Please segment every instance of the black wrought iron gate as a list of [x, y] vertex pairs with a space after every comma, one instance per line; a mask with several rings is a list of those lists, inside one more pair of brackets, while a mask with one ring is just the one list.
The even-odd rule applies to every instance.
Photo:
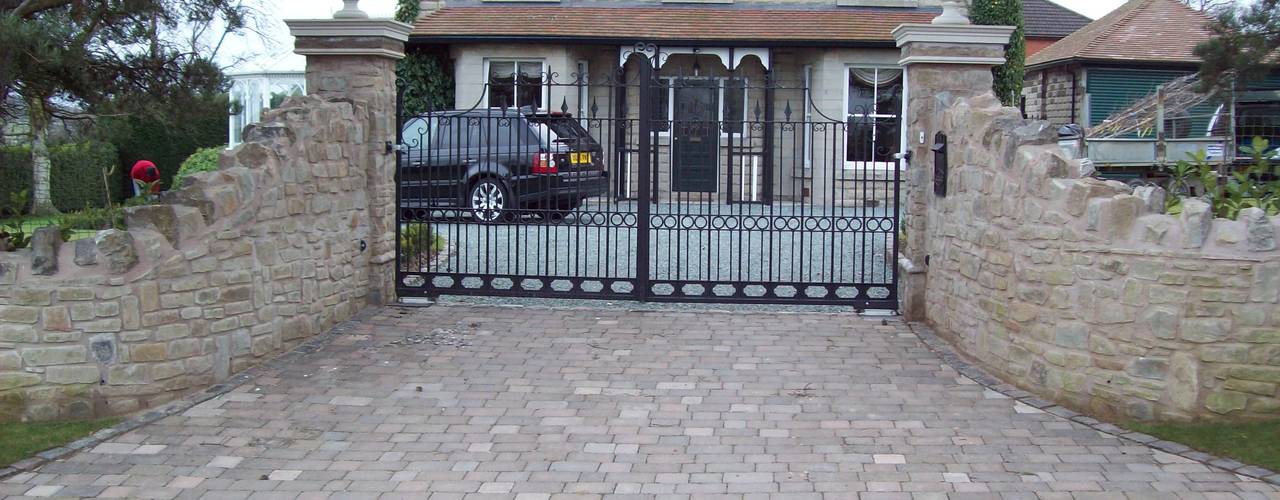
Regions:
[[863, 308], [896, 309], [899, 185], [899, 112], [883, 113], [878, 107], [900, 106], [901, 96], [874, 96], [864, 108], [824, 109], [811, 93], [806, 77], [789, 83], [760, 67], [700, 68], [700, 61], [654, 69], [656, 58], [634, 56], [621, 68], [595, 76], [576, 70], [567, 78], [541, 67], [525, 68], [518, 62], [493, 70], [478, 102], [470, 109], [401, 114], [398, 170], [398, 293], [402, 296], [479, 295], [667, 301], [848, 305]]

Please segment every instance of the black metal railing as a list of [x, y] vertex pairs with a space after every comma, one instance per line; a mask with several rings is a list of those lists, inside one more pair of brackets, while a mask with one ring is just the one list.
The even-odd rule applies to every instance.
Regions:
[[[786, 84], [761, 67], [699, 71], [654, 70], [651, 59], [636, 56], [620, 69], [606, 74], [560, 76], [553, 72], [489, 80], [474, 106], [401, 117], [397, 204], [400, 208], [398, 290], [403, 295], [491, 295], [689, 301], [830, 304], [895, 309], [900, 167], [896, 159], [901, 133], [899, 117], [860, 108], [833, 117], [823, 113], [804, 84]], [[521, 108], [506, 105], [511, 95], [531, 105]], [[512, 90], [513, 82], [538, 82]]]

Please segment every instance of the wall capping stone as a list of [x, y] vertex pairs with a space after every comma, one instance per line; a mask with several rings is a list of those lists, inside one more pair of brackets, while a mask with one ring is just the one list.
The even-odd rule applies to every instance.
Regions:
[[1015, 27], [960, 24], [903, 24], [893, 30], [892, 34], [898, 47], [913, 43], [976, 45], [996, 45], [1003, 46], [1008, 44]]
[[[296, 38], [294, 53], [306, 56], [369, 56], [384, 57], [398, 60], [404, 58], [404, 44], [408, 39], [413, 28], [410, 24], [388, 19], [373, 19], [346, 18], [334, 19], [285, 20], [291, 35]], [[369, 39], [369, 44], [360, 42]]]

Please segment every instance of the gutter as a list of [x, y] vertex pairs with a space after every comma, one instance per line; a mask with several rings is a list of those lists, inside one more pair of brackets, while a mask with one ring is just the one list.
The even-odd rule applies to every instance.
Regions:
[[1133, 60], [1099, 59], [1095, 58], [1070, 57], [1032, 65], [1027, 65], [1024, 70], [1030, 72], [1052, 69], [1059, 66], [1082, 65], [1109, 67], [1118, 67], [1138, 69], [1171, 70], [1197, 70], [1199, 66], [1199, 61], [1155, 61]]
[[803, 47], [826, 48], [887, 48], [896, 49], [896, 43], [892, 40], [712, 40], [663, 39], [630, 37], [590, 37], [543, 35], [523, 36], [501, 35], [457, 35], [435, 36], [411, 35], [407, 45], [412, 46], [469, 43], [491, 43], [536, 42], [575, 45], [632, 45], [638, 42], [658, 43], [670, 46], [674, 45], [704, 47]]

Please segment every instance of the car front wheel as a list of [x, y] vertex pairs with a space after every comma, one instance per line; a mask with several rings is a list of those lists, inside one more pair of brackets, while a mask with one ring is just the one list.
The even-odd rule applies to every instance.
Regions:
[[495, 179], [481, 179], [474, 184], [470, 190], [469, 199], [473, 217], [483, 222], [498, 222], [508, 215], [511, 205], [511, 200], [508, 192], [501, 182]]

